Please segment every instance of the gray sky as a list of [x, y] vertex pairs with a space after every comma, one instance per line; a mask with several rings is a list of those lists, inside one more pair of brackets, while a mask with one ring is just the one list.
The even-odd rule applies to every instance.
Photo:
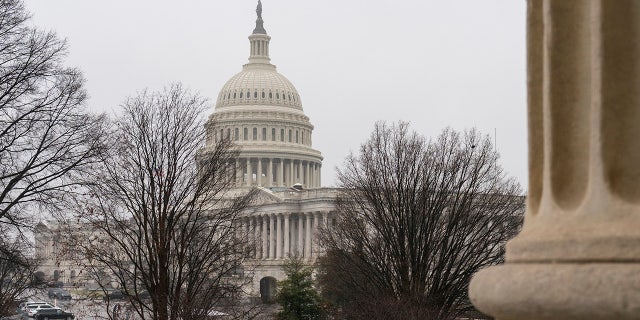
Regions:
[[[304, 110], [315, 127], [313, 134], [314, 147], [323, 153], [323, 185], [335, 185], [335, 167], [340, 166], [350, 150], [356, 151], [369, 136], [376, 120], [410, 121], [412, 129], [433, 138], [446, 126], [460, 130], [472, 127], [492, 136], [497, 132], [497, 147], [502, 156], [501, 164], [526, 187], [527, 177], [525, 31], [525, 0], [369, 0], [339, 1], [263, 0], [264, 27], [272, 38], [270, 46], [271, 61], [296, 87], [301, 96]], [[248, 38], [254, 27], [256, 0], [188, 0], [184, 1], [148, 0], [123, 1], [26, 0], [26, 5], [33, 15], [33, 23], [39, 27], [55, 31], [68, 40], [69, 50], [67, 65], [81, 68], [87, 80], [90, 107], [96, 111], [112, 113], [124, 99], [146, 88], [157, 90], [172, 82], [179, 82], [209, 98], [212, 106], [225, 82], [239, 71], [250, 55]]]

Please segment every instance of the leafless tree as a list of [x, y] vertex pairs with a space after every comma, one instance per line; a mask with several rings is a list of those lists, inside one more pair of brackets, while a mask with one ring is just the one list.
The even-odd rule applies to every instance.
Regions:
[[29, 213], [57, 204], [73, 194], [81, 181], [77, 177], [83, 175], [104, 148], [101, 142], [103, 118], [89, 115], [84, 109], [86, 94], [83, 88], [84, 80], [79, 70], [63, 66], [62, 62], [66, 54], [65, 41], [58, 39], [54, 33], [40, 31], [29, 25], [29, 16], [20, 0], [0, 0], [0, 224], [19, 228], [31, 226]]
[[17, 307], [17, 301], [25, 296], [32, 283], [34, 273], [38, 265], [36, 260], [27, 256], [28, 248], [25, 239], [6, 237], [0, 240], [0, 244], [3, 249], [0, 253], [0, 285], [0, 313], [0, 317], [14, 315]]
[[[75, 229], [67, 233], [75, 236], [74, 250], [80, 251], [79, 260], [102, 288], [119, 287], [128, 299], [130, 305], [142, 319], [202, 319], [210, 309], [227, 306], [238, 298], [245, 280], [238, 270], [251, 251], [253, 247], [236, 222], [238, 215], [250, 205], [255, 191], [230, 192], [235, 181], [234, 174], [235, 159], [239, 152], [229, 139], [221, 139], [212, 146], [204, 148], [205, 132], [202, 116], [207, 101], [177, 85], [173, 85], [161, 92], [153, 93], [144, 92], [123, 102], [122, 114], [115, 122], [111, 140], [112, 154], [105, 158], [84, 200], [87, 204], [70, 226]], [[117, 318], [117, 309], [107, 307], [111, 318]]]
[[340, 305], [345, 313], [356, 319], [453, 319], [471, 307], [467, 299], [467, 289], [471, 276], [481, 268], [502, 261], [504, 242], [516, 233], [521, 223], [524, 202], [519, 184], [513, 179], [507, 178], [498, 164], [498, 153], [493, 149], [490, 137], [483, 137], [475, 130], [459, 133], [447, 128], [434, 142], [410, 131], [406, 122], [390, 126], [384, 123], [377, 123], [370, 139], [361, 146], [359, 154], [347, 157], [344, 167], [338, 173], [339, 186], [343, 189], [337, 200], [338, 219], [336, 225], [322, 232], [321, 239], [327, 254], [321, 262], [324, 271], [319, 276], [324, 293]]

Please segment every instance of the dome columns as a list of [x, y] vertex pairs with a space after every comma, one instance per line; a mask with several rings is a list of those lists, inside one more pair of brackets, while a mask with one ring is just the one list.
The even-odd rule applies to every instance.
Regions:
[[321, 161], [316, 161], [291, 158], [282, 158], [242, 157], [236, 160], [236, 186], [243, 186], [282, 187], [290, 187], [297, 183], [301, 184], [306, 188], [316, 188], [320, 187], [320, 183]]

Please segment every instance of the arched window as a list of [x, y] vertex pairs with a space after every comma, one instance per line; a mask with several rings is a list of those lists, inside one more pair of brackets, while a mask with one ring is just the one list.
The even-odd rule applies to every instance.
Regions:
[[273, 93], [269, 92], [269, 98], [272, 99], [272, 94]]
[[250, 92], [251, 91], [247, 91], [246, 97], [249, 98], [251, 97]]
[[305, 135], [303, 130], [301, 133], [301, 143], [304, 144], [305, 143], [304, 140]]
[[284, 142], [285, 136], [285, 131], [286, 130], [282, 129], [280, 131], [280, 141], [283, 142]]
[[296, 143], [299, 143], [299, 133], [296, 129], [295, 136], [296, 139], [295, 140]]
[[254, 91], [254, 98], [257, 98], [257, 91]]
[[273, 129], [272, 127], [271, 136], [272, 139], [270, 140], [275, 141], [276, 139], [276, 129], [274, 128]]
[[289, 129], [288, 136], [288, 142], [292, 142], [292, 131], [293, 130]]
[[236, 96], [236, 92], [233, 93], [233, 97], [235, 100]]
[[253, 128], [253, 140], [256, 141], [258, 140], [257, 135], [257, 128]]
[[243, 140], [246, 140], [244, 141], [248, 140], [248, 128], [244, 128], [243, 131]]
[[238, 141], [239, 139], [239, 128], [235, 128], [234, 140]]
[[262, 98], [265, 98], [265, 93], [263, 90], [262, 94]]
[[239, 98], [242, 98], [243, 96], [243, 92], [241, 91], [239, 95]]

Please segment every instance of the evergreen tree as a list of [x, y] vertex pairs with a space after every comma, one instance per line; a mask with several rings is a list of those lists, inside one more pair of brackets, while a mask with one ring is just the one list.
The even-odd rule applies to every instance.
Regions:
[[320, 299], [319, 295], [313, 286], [312, 273], [312, 268], [308, 267], [303, 264], [302, 260], [296, 257], [291, 257], [284, 267], [284, 270], [287, 276], [285, 280], [278, 282], [278, 289], [277, 302], [284, 308], [277, 314], [277, 319], [282, 320], [326, 319], [326, 314], [320, 304]]

